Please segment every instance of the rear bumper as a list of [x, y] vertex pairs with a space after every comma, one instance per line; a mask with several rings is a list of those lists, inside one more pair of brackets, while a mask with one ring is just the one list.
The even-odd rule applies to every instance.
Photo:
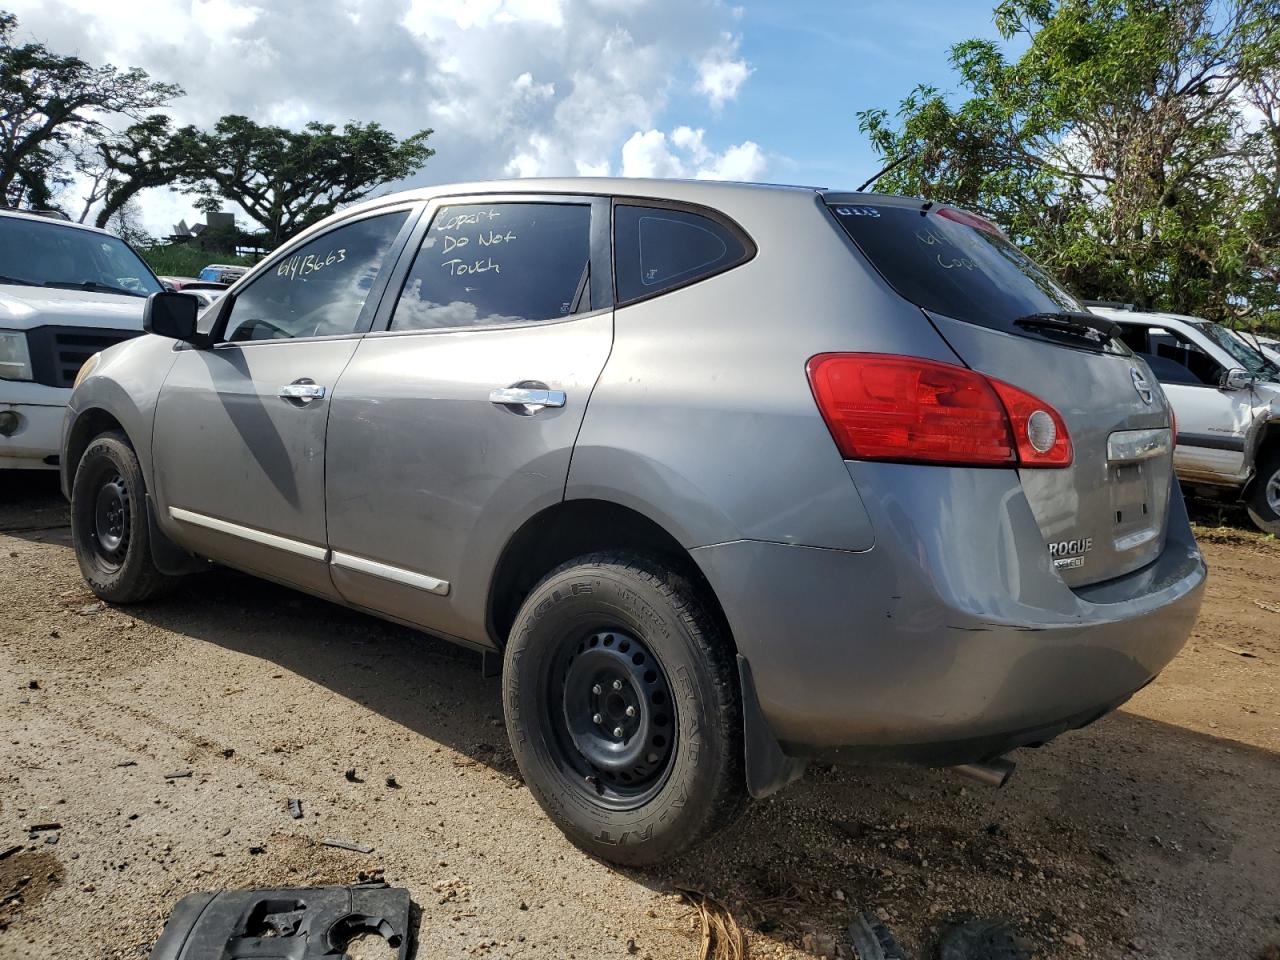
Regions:
[[724, 607], [740, 653], [750, 664], [763, 717], [787, 755], [950, 764], [981, 760], [1091, 722], [1148, 683], [1179, 651], [1196, 621], [1206, 574], [1179, 496], [1172, 496], [1166, 546], [1157, 560], [1138, 572], [1095, 586], [1070, 590], [1052, 570], [1042, 536], [1012, 471], [935, 469], [864, 463], [849, 465], [875, 524], [876, 544], [860, 553], [741, 540], [692, 551]]
[[7, 436], [0, 432], [0, 469], [29, 469], [56, 468], [57, 461], [47, 462], [49, 458], [56, 458], [60, 452], [62, 421], [71, 390], [16, 381], [0, 381], [0, 413], [7, 412], [17, 418], [16, 427]]

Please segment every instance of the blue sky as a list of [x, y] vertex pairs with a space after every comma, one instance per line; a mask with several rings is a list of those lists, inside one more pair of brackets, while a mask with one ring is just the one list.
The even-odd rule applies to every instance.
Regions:
[[[27, 35], [95, 62], [142, 67], [158, 78], [183, 84], [189, 94], [170, 108], [176, 121], [206, 124], [231, 111], [293, 128], [310, 121], [376, 120], [401, 135], [431, 125], [438, 154], [411, 183], [427, 183], [509, 176], [591, 174], [715, 177], [853, 187], [872, 173], [878, 162], [857, 128], [858, 109], [895, 106], [917, 82], [954, 90], [948, 47], [965, 37], [996, 37], [991, 17], [992, 2], [871, 2], [734, 0], [115, 0], [108, 8], [96, 0], [8, 0]], [[143, 197], [144, 216], [153, 230], [192, 214], [189, 198], [153, 190]]]
[[877, 168], [877, 159], [857, 129], [856, 111], [874, 107], [894, 108], [917, 83], [933, 84], [945, 90], [956, 87], [947, 52], [956, 40], [975, 36], [996, 38], [989, 2], [842, 3], [837, 0], [799, 4], [773, 0], [745, 5], [741, 23], [742, 53], [755, 70], [735, 103], [726, 107], [716, 132], [731, 142], [756, 137], [769, 154], [779, 158], [771, 167], [772, 178], [820, 185], [855, 186]]

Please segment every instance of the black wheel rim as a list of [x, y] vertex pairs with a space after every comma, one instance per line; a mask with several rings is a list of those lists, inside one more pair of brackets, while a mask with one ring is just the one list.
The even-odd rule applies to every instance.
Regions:
[[128, 548], [131, 515], [130, 502], [127, 486], [119, 473], [109, 469], [103, 475], [98, 485], [94, 499], [92, 535], [94, 550], [101, 561], [110, 567], [119, 567], [124, 561]]
[[641, 640], [624, 630], [599, 630], [565, 641], [555, 662], [547, 702], [554, 736], [550, 744], [554, 759], [563, 774], [594, 802], [615, 809], [631, 809], [647, 803], [664, 785], [675, 755], [676, 714], [670, 686], [660, 663]]

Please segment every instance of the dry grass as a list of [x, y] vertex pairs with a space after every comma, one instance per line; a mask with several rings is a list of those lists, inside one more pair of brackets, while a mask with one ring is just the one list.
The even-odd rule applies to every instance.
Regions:
[[730, 911], [721, 903], [704, 892], [688, 888], [680, 888], [679, 892], [698, 914], [701, 932], [698, 960], [746, 960], [748, 950], [746, 937]]

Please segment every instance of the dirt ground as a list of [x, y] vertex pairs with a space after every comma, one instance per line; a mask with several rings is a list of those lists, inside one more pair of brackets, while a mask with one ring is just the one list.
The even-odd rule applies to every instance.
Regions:
[[[237, 574], [222, 571], [191, 580], [174, 596], [150, 607], [107, 609], [85, 590], [69, 547], [66, 510], [49, 476], [0, 481], [0, 958], [146, 958], [176, 899], [193, 890], [354, 882], [374, 875], [409, 888], [422, 913], [417, 957], [695, 958], [700, 944], [697, 918], [675, 888], [696, 888], [724, 903], [748, 935], [752, 957], [801, 956], [806, 947], [853, 956], [844, 930], [858, 910], [876, 911], [918, 960], [933, 959], [940, 931], [967, 918], [1002, 918], [1043, 958], [1255, 958], [1280, 936], [1280, 543], [1205, 513], [1198, 531], [1212, 572], [1196, 634], [1168, 670], [1121, 711], [1038, 751], [1022, 751], [1011, 785], [997, 792], [939, 770], [819, 768], [788, 790], [753, 807], [737, 827], [672, 868], [653, 873], [612, 869], [577, 852], [546, 820], [522, 785], [504, 738], [498, 681], [481, 675], [479, 657], [436, 640]], [[367, 855], [320, 846], [326, 836], [371, 844]], [[302, 800], [303, 819], [288, 814], [291, 797]]]

